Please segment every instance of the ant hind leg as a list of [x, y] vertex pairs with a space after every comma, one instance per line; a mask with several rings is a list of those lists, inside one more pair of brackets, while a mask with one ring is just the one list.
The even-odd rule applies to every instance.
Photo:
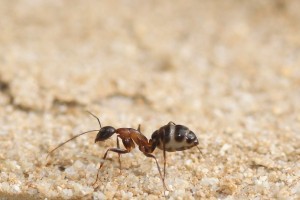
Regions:
[[163, 147], [163, 151], [164, 165], [164, 173], [163, 176], [165, 180], [166, 172], [166, 156], [165, 141], [165, 135], [163, 132], [163, 137], [162, 141]]
[[163, 151], [164, 165], [164, 178], [165, 180], [166, 172], [166, 152], [165, 147], [165, 143], [163, 140]]
[[144, 153], [145, 156], [150, 157], [154, 159], [157, 165], [158, 170], [164, 187], [164, 193], [165, 195], [165, 191], [168, 190], [168, 189], [165, 183], [164, 178], [162, 175], [158, 162], [156, 158], [153, 154], [148, 153]]

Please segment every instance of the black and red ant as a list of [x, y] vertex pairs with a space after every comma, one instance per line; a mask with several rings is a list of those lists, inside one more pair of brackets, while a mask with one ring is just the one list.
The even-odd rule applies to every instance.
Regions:
[[[98, 133], [95, 139], [95, 143], [99, 141], [104, 141], [111, 137], [112, 135], [116, 133], [117, 135], [117, 148], [111, 148], [107, 149], [103, 157], [103, 158], [104, 162], [109, 151], [111, 151], [119, 154], [119, 158], [120, 168], [121, 168], [120, 154], [124, 154], [129, 153], [134, 147], [135, 149], [135, 144], [137, 144], [139, 148], [140, 151], [146, 156], [154, 159], [157, 165], [158, 170], [165, 189], [166, 189], [165, 183], [157, 160], [155, 156], [151, 154], [154, 150], [151, 142], [149, 143], [147, 138], [140, 132], [140, 124], [137, 130], [132, 128], [120, 128], [116, 129], [112, 126], [108, 126], [102, 127], [99, 118], [93, 114], [89, 112], [91, 115], [97, 119], [100, 126], [100, 130], [92, 130], [81, 133], [73, 137], [62, 143], [49, 152], [46, 159], [47, 159], [49, 155], [62, 146], [72, 140], [84, 134], [92, 132], [98, 131]], [[100, 169], [101, 169], [104, 163], [102, 162], [99, 167], [96, 179], [93, 185], [95, 185], [98, 179]], [[121, 149], [119, 143], [119, 138], [121, 139], [125, 148], [126, 149]]]
[[[120, 169], [121, 167], [120, 154], [125, 154], [130, 152], [134, 147], [135, 149], [135, 144], [138, 145], [140, 151], [146, 156], [154, 159], [155, 161], [165, 190], [168, 190], [165, 184], [166, 158], [166, 151], [172, 152], [177, 151], [185, 150], [198, 145], [198, 140], [195, 134], [186, 127], [182, 125], [176, 125], [175, 123], [171, 122], [157, 130], [153, 133], [149, 141], [140, 131], [140, 124], [137, 129], [129, 128], [120, 128], [116, 129], [112, 126], [108, 126], [102, 127], [99, 118], [93, 114], [89, 112], [91, 115], [97, 119], [100, 126], [100, 130], [92, 130], [81, 133], [77, 135], [62, 143], [48, 153], [47, 157], [56, 150], [68, 142], [86, 133], [98, 131], [98, 133], [95, 139], [95, 143], [99, 141], [104, 141], [111, 137], [113, 134], [117, 134], [117, 148], [111, 148], [107, 149], [103, 157], [103, 161], [100, 165], [98, 170], [96, 179], [93, 185], [95, 185], [98, 179], [99, 172], [103, 165], [109, 151], [113, 152], [118, 153], [119, 157]], [[163, 150], [164, 160], [164, 175], [162, 175], [158, 162], [156, 158], [152, 153], [156, 147]], [[121, 149], [119, 143], [119, 137], [122, 141], [125, 149]]]

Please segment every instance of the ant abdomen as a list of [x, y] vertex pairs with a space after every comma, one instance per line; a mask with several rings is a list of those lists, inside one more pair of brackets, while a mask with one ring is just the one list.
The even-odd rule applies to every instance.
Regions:
[[164, 150], [169, 152], [180, 151], [188, 149], [198, 145], [199, 143], [197, 138], [195, 134], [188, 127], [181, 125], [177, 125], [173, 122], [169, 122], [167, 125], [163, 126], [154, 132], [151, 137], [153, 144], [155, 144], [159, 149]]

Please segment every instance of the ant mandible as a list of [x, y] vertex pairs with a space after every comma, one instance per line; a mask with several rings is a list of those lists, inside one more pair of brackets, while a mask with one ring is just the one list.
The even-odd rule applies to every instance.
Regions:
[[[56, 147], [49, 152], [46, 158], [56, 150], [65, 144], [78, 137], [84, 134], [92, 132], [98, 131], [97, 135], [95, 139], [95, 143], [99, 141], [104, 141], [110, 138], [113, 134], [117, 134], [117, 148], [111, 148], [107, 149], [103, 157], [103, 161], [100, 165], [98, 170], [96, 179], [93, 185], [95, 185], [98, 179], [99, 172], [103, 165], [109, 151], [113, 152], [118, 153], [119, 157], [120, 170], [121, 168], [120, 154], [125, 154], [130, 152], [134, 148], [136, 143], [138, 146], [140, 151], [146, 156], [154, 159], [156, 163], [165, 191], [167, 188], [164, 181], [164, 177], [162, 175], [158, 162], [156, 158], [152, 153], [155, 148], [152, 144], [151, 139], [149, 143], [148, 140], [140, 131], [140, 124], [137, 130], [132, 128], [120, 128], [116, 129], [111, 126], [106, 126], [102, 127], [99, 118], [90, 112], [87, 112], [97, 119], [100, 126], [100, 130], [92, 130], [84, 132], [74, 136]], [[119, 137], [122, 141], [125, 149], [121, 149], [119, 145]]]

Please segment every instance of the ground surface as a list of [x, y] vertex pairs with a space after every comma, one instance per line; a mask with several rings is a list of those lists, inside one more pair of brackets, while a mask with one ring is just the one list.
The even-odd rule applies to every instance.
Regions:
[[[0, 199], [92, 199], [163, 199], [163, 189], [155, 163], [137, 150], [121, 157], [123, 169], [120, 175], [117, 156], [111, 153], [102, 170], [96, 190], [92, 186], [101, 157], [108, 147], [116, 146], [115, 137], [103, 143], [94, 144], [95, 133], [91, 133], [75, 140], [57, 151], [46, 161], [47, 152], [61, 142], [80, 132], [98, 128], [97, 121], [84, 111], [88, 110], [100, 117], [102, 124], [117, 127], [136, 127], [140, 122], [144, 134], [149, 138], [153, 131], [170, 121], [186, 125], [198, 135], [202, 154], [195, 148], [182, 152], [168, 153], [167, 170], [168, 199], [300, 199], [300, 193], [300, 18], [300, 4], [298, 0], [240, 1], [107, 1], [69, 1], [13, 0], [15, 1], [0, 1]], [[162, 167], [162, 152], [156, 149], [155, 153]]]

